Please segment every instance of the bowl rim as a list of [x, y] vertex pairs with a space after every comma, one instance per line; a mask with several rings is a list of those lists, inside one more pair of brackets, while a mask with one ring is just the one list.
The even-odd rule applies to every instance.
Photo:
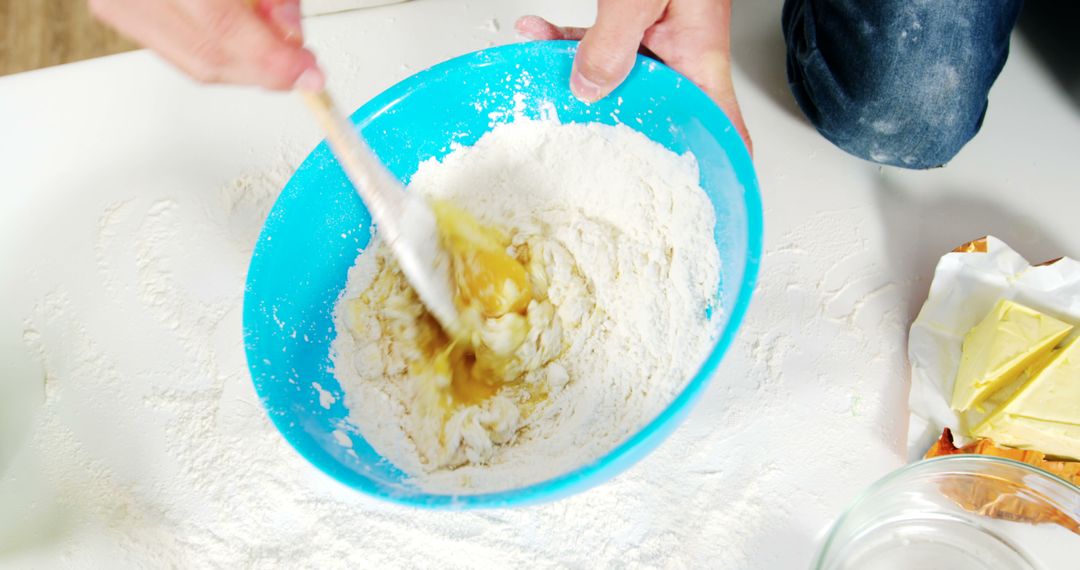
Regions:
[[959, 453], [918, 460], [907, 464], [884, 475], [862, 491], [848, 503], [841, 515], [831, 524], [825, 539], [815, 555], [811, 568], [818, 570], [822, 568], [824, 555], [829, 551], [837, 537], [837, 533], [846, 521], [850, 518], [857, 507], [897, 480], [917, 471], [942, 463], [985, 463], [1007, 465], [1044, 479], [1049, 483], [1062, 486], [1065, 490], [1074, 492], [1080, 497], [1080, 486], [1041, 468], [1031, 464], [1007, 458], [981, 454]]
[[[715, 374], [742, 323], [758, 279], [763, 245], [763, 215], [758, 177], [748, 150], [728, 117], [711, 98], [684, 76], [659, 61], [639, 54], [634, 67], [648, 66], [651, 72], [659, 68], [683, 80], [681, 89], [689, 92], [688, 96], [699, 101], [695, 113], [701, 121], [719, 126], [711, 130], [727, 153], [732, 170], [743, 187], [743, 201], [746, 211], [746, 254], [742, 277], [733, 303], [729, 306], [727, 323], [697, 371], [662, 411], [620, 443], [591, 462], [551, 478], [521, 487], [493, 492], [457, 495], [421, 492], [409, 494], [388, 493], [382, 486], [366, 479], [349, 477], [349, 471], [309, 442], [293, 440], [288, 419], [270, 411], [266, 397], [258, 388], [262, 364], [247, 340], [250, 285], [246, 287], [243, 312], [245, 344], [248, 366], [264, 409], [283, 438], [307, 461], [339, 483], [373, 497], [398, 504], [428, 509], [455, 510], [520, 506], [552, 501], [583, 491], [609, 480], [643, 458], [658, 445], [679, 425]], [[407, 77], [370, 99], [350, 115], [350, 120], [360, 129], [413, 91], [424, 87], [428, 79], [444, 75], [461, 66], [488, 65], [507, 56], [552, 51], [557, 55], [574, 57], [578, 41], [551, 40], [507, 44], [475, 51], [454, 57]], [[248, 274], [250, 279], [260, 243], [264, 241], [265, 225], [254, 248]], [[304, 163], [326, 143], [322, 140], [304, 159]]]

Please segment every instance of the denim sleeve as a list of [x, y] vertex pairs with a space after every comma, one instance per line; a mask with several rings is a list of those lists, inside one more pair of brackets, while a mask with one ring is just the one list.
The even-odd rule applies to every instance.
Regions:
[[935, 168], [949, 161], [979, 130], [988, 105], [988, 93], [1008, 57], [1010, 34], [1021, 9], [1022, 0], [786, 0], [781, 20], [787, 48], [787, 70], [790, 87], [801, 109], [820, 133], [846, 152], [878, 163], [913, 169]]

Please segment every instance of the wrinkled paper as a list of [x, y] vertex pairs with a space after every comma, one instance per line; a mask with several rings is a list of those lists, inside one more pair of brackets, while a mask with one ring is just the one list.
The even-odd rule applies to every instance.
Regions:
[[908, 351], [912, 374], [909, 401], [910, 417], [908, 439], [908, 454], [911, 461], [920, 459], [939, 437], [944, 426], [952, 429], [960, 446], [967, 442], [959, 417], [949, 406], [960, 359], [963, 337], [986, 316], [1000, 299], [1007, 298], [1075, 325], [1080, 325], [1080, 263], [1067, 257], [1035, 267], [999, 239], [987, 237], [968, 244], [942, 257], [936, 268], [928, 297], [910, 330]]

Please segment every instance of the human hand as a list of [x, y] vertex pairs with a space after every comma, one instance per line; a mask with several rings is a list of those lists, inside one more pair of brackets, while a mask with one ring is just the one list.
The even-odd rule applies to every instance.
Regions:
[[515, 26], [519, 33], [533, 40], [581, 40], [574, 62], [570, 87], [576, 96], [586, 102], [594, 102], [606, 96], [625, 80], [633, 67], [637, 51], [643, 47], [694, 82], [724, 110], [752, 153], [752, 143], [735, 96], [731, 73], [729, 32], [730, 28], [731, 0], [598, 0], [597, 20], [592, 28], [559, 27], [537, 16], [526, 16], [518, 20]]
[[270, 89], [285, 90], [294, 87], [314, 91], [323, 88], [325, 81], [313, 54], [304, 48], [300, 19], [299, 0], [88, 0], [94, 15], [142, 45], [156, 52], [200, 82], [257, 85]]

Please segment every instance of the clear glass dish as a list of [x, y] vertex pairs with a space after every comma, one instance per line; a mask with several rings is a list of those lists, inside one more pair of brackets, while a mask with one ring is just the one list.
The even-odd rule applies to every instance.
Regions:
[[834, 524], [812, 567], [821, 570], [884, 570], [888, 569], [1013, 570], [1077, 568], [1080, 557], [1080, 488], [1035, 466], [997, 457], [978, 455], [951, 455], [917, 462], [900, 469], [878, 481], [857, 498]]

